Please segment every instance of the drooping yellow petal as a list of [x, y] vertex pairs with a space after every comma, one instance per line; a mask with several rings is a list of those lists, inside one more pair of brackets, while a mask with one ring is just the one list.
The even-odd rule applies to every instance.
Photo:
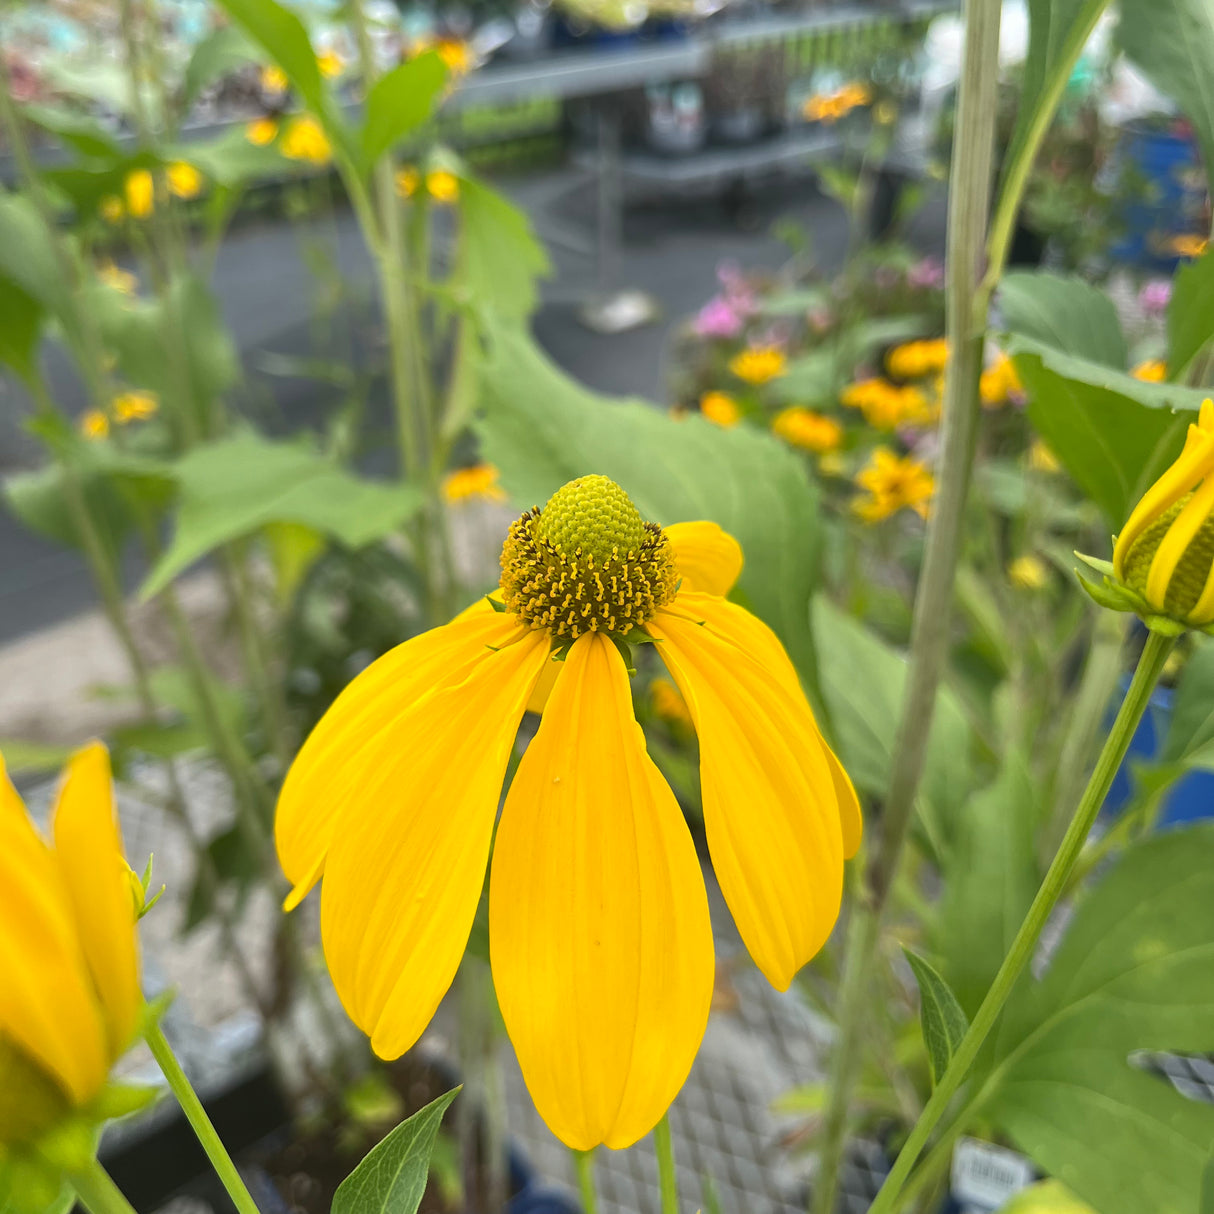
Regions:
[[647, 755], [642, 733], [634, 718], [627, 673], [611, 641], [590, 633], [572, 645], [537, 734], [520, 762], [499, 826], [490, 881], [490, 931], [493, 974], [502, 1014], [535, 1105], [553, 1132], [572, 1148], [627, 1147], [648, 1132], [663, 1114], [686, 1079], [706, 1025], [713, 982], [713, 943], [704, 884], [689, 831], [671, 791]]
[[[542, 713], [554, 686], [561, 667], [560, 662], [550, 659], [544, 668], [533, 690], [526, 707], [527, 711], [538, 714]], [[502, 603], [501, 589], [495, 589], [486, 596], [481, 597], [454, 617], [453, 622], [496, 611], [490, 601]]]
[[68, 895], [53, 854], [39, 836], [9, 780], [0, 759], [0, 1031], [57, 1078], [74, 1103], [82, 1104], [95, 1095], [104, 1082], [108, 1064], [104, 1023], [83, 956]]
[[[804, 698], [795, 696], [768, 666], [716, 630], [678, 611], [663, 609], [647, 629], [658, 641], [657, 650], [683, 694], [694, 721], [700, 744], [700, 774], [707, 839], [715, 870], [740, 933], [757, 965], [776, 989], [787, 989], [795, 974], [823, 945], [837, 920], [842, 891], [843, 839], [835, 780]], [[674, 606], [687, 607], [681, 596]]]
[[55, 850], [76, 920], [80, 942], [103, 1009], [111, 1058], [117, 1058], [129, 1045], [136, 1029], [142, 999], [134, 909], [115, 805], [108, 752], [96, 741], [75, 754], [68, 764], [54, 810], [53, 827]]
[[1160, 542], [1149, 567], [1146, 584], [1146, 596], [1149, 603], [1165, 604], [1169, 587], [1176, 569], [1191, 543], [1214, 510], [1214, 474], [1207, 476], [1172, 522]]
[[[759, 618], [736, 604], [681, 590], [671, 609], [697, 622], [762, 662], [779, 680], [791, 696], [803, 703], [805, 711], [813, 722], [812, 710], [806, 699], [796, 670], [775, 633]], [[821, 750], [830, 769], [841, 821], [845, 858], [851, 858], [858, 850], [862, 836], [862, 817], [858, 798], [849, 776], [818, 730], [814, 721], [813, 731], [817, 744], [811, 751]], [[807, 769], [807, 778], [813, 780], [815, 770], [812, 766]]]
[[382, 767], [397, 760], [409, 744], [397, 728], [399, 717], [435, 688], [456, 682], [484, 656], [486, 644], [498, 643], [511, 626], [487, 608], [470, 619], [467, 612], [450, 624], [418, 635], [376, 660], [344, 689], [309, 735], [288, 773], [279, 797], [275, 821], [275, 840], [282, 869], [294, 887], [285, 904], [288, 911], [298, 904], [323, 873], [334, 822]]
[[703, 592], [723, 596], [729, 593], [740, 575], [743, 567], [743, 553], [738, 541], [714, 522], [698, 521], [673, 524], [663, 529], [673, 549], [682, 590]]
[[[371, 1037], [372, 1048], [383, 1058], [397, 1058], [420, 1036], [455, 974], [469, 935], [483, 883], [501, 787], [520, 718], [549, 650], [549, 638], [541, 631], [524, 632], [511, 616], [495, 614], [445, 626], [460, 637], [461, 652], [472, 641], [472, 658], [437, 676], [429, 693], [397, 707], [386, 738], [371, 759], [364, 751], [356, 768], [334, 768], [342, 808], [333, 829], [322, 892], [321, 921], [324, 949], [334, 984], [349, 1014]], [[331, 787], [322, 780], [313, 785], [313, 796], [329, 801]]]

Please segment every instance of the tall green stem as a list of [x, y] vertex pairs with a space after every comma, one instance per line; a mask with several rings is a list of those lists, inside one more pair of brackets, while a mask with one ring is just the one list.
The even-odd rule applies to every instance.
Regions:
[[947, 650], [950, 610], [980, 407], [978, 384], [982, 366], [985, 314], [976, 320], [975, 311], [990, 198], [997, 105], [997, 72], [1001, 0], [965, 0], [966, 30], [951, 169], [947, 246], [948, 281], [946, 326], [949, 346], [942, 428], [942, 451], [921, 576], [915, 600], [907, 689], [892, 762], [890, 790], [882, 811], [881, 835], [869, 873], [870, 899], [857, 904], [849, 931], [845, 972], [851, 978], [840, 1009], [835, 1078], [823, 1124], [818, 1173], [811, 1207], [814, 1214], [833, 1214], [850, 1104], [859, 1068], [863, 1034], [861, 1010], [866, 975], [879, 942], [882, 915], [901, 858], [923, 765], [940, 676]]
[[661, 1214], [679, 1214], [679, 1204], [677, 1170], [673, 1147], [672, 1135], [667, 1111], [654, 1129], [655, 1150], [658, 1166]]
[[71, 1174], [69, 1179], [81, 1202], [91, 1214], [135, 1214], [134, 1209], [99, 1163], [94, 1158], [87, 1166]]
[[586, 1151], [572, 1150], [583, 1214], [597, 1214], [597, 1196], [594, 1175], [594, 1166], [595, 1150]]
[[870, 1214], [891, 1214], [915, 1162], [960, 1085], [1003, 1008], [1016, 981], [1032, 957], [1043, 928], [1064, 889], [1126, 752], [1173, 646], [1175, 639], [1152, 631], [1148, 637], [1128, 691], [1058, 851], [1027, 914], [982, 1003], [870, 1209]]
[[146, 1039], [152, 1053], [216, 1173], [240, 1214], [259, 1214], [258, 1208], [238, 1172], [199, 1099], [158, 1024], [153, 1024], [146, 1033]]

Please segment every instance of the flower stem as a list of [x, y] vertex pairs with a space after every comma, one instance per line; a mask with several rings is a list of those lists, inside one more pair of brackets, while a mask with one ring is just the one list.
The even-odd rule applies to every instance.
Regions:
[[1144, 712], [1173, 645], [1174, 638], [1150, 632], [1130, 686], [1064, 838], [1030, 908], [988, 992], [871, 1207], [870, 1214], [890, 1214], [919, 1155], [958, 1088], [1004, 1006], [1015, 983], [1032, 956], [1048, 918], [1064, 889]]
[[654, 1130], [655, 1149], [658, 1163], [661, 1214], [678, 1214], [679, 1206], [677, 1175], [677, 1168], [674, 1153], [668, 1111], [661, 1118]]
[[597, 1197], [594, 1176], [594, 1164], [595, 1150], [586, 1151], [572, 1150], [581, 1201], [583, 1214], [597, 1214]]
[[69, 1179], [81, 1202], [91, 1214], [136, 1214], [133, 1208], [98, 1161], [93, 1159], [83, 1168], [70, 1174]]
[[[240, 1214], [259, 1214], [258, 1208], [249, 1192], [158, 1024], [152, 1024], [147, 1031], [146, 1039], [153, 1055], [220, 1180]], [[110, 1212], [93, 1210], [93, 1214], [110, 1214]]]

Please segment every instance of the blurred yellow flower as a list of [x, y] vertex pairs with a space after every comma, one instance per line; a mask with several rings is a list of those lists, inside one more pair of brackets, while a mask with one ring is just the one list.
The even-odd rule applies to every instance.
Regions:
[[886, 354], [886, 366], [889, 373], [896, 378], [904, 380], [920, 379], [945, 370], [948, 357], [948, 343], [946, 338], [919, 340], [897, 346]]
[[783, 374], [786, 366], [786, 358], [784, 353], [778, 346], [769, 345], [751, 347], [736, 354], [728, 363], [729, 370], [740, 379], [752, 385], [761, 385]]
[[108, 755], [100, 743], [92, 743], [71, 757], [61, 781], [51, 819], [52, 846], [45, 842], [8, 779], [0, 757], [0, 956], [4, 957], [5, 977], [0, 1006], [0, 1066], [6, 1079], [0, 1107], [0, 1144], [32, 1141], [72, 1109], [86, 1109], [101, 1093], [112, 1065], [127, 1049], [136, 1031], [142, 1005], [135, 920], [115, 808]]
[[861, 410], [868, 424], [877, 430], [888, 431], [904, 425], [915, 426], [930, 425], [938, 419], [938, 409], [919, 388], [911, 385], [896, 385], [882, 378], [874, 377], [847, 385], [840, 394], [840, 400], [843, 405]]
[[287, 90], [289, 81], [285, 72], [277, 64], [270, 64], [262, 67], [260, 74], [260, 85], [264, 90], [274, 93], [281, 93]]
[[183, 199], [189, 199], [198, 195], [202, 188], [203, 178], [199, 170], [193, 165], [183, 161], [178, 161], [169, 164], [166, 169], [166, 174], [169, 190], [176, 196]]
[[874, 107], [873, 116], [875, 121], [878, 125], [887, 126], [895, 122], [898, 116], [897, 106], [891, 101], [883, 100]]
[[[860, 846], [861, 822], [852, 783], [823, 741], [789, 658], [768, 626], [698, 581], [700, 569], [737, 576], [739, 546], [713, 523], [690, 523], [666, 531], [644, 520], [625, 493], [605, 477], [586, 475], [514, 522], [502, 551], [501, 611], [486, 601], [381, 657], [347, 687], [305, 742], [284, 782], [276, 814], [276, 843], [295, 907], [322, 876], [321, 934], [332, 978], [345, 1007], [381, 1057], [396, 1058], [420, 1037], [456, 973], [468, 942], [489, 863], [489, 953], [500, 1010], [535, 1105], [556, 1136], [576, 1149], [627, 1147], [653, 1128], [687, 1077], [707, 1023], [714, 977], [712, 929], [700, 865], [679, 804], [647, 754], [633, 711], [626, 661], [616, 644], [642, 629], [685, 700], [698, 737], [704, 814], [717, 878], [744, 942], [766, 977], [781, 990], [826, 941], [838, 916], [844, 859]], [[498, 807], [521, 716], [537, 682], [553, 664], [558, 670], [536, 734], [522, 755], [498, 822]], [[688, 540], [696, 556], [685, 568], [681, 545]]]
[[267, 117], [263, 117], [250, 122], [245, 129], [246, 137], [249, 142], [257, 146], [268, 146], [277, 138], [279, 130], [278, 120]]
[[820, 473], [826, 476], [842, 478], [847, 475], [847, 465], [843, 456], [837, 451], [823, 453], [818, 462], [818, 468]]
[[1031, 443], [1028, 454], [1029, 467], [1036, 471], [1051, 473], [1060, 471], [1061, 465], [1055, 454], [1041, 438], [1035, 438]]
[[147, 391], [131, 390], [116, 396], [111, 404], [115, 420], [120, 425], [139, 420], [143, 420], [152, 416], [157, 412], [159, 405], [157, 394]]
[[457, 38], [443, 38], [436, 40], [429, 38], [421, 38], [414, 41], [410, 48], [410, 59], [431, 50], [435, 50], [452, 76], [456, 78], [466, 75], [475, 65], [475, 56], [469, 44]]
[[420, 180], [420, 174], [416, 168], [407, 166], [397, 170], [394, 179], [397, 194], [403, 198], [410, 198], [416, 193]]
[[124, 219], [126, 212], [125, 207], [121, 199], [115, 195], [108, 195], [101, 199], [98, 209], [101, 216], [107, 223], [114, 224], [120, 223]]
[[675, 725], [692, 728], [692, 719], [685, 700], [672, 680], [664, 676], [653, 679], [650, 688], [651, 705], [656, 715]]
[[1031, 554], [1023, 554], [1009, 563], [1007, 571], [1009, 579], [1016, 587], [1027, 590], [1037, 590], [1042, 588], [1048, 580], [1048, 568], [1040, 558]]
[[330, 142], [320, 123], [311, 114], [301, 114], [292, 118], [287, 126], [280, 145], [282, 153], [290, 159], [301, 160], [316, 165], [325, 165], [330, 162], [332, 151]]
[[427, 192], [436, 202], [449, 206], [459, 200], [460, 184], [457, 176], [447, 170], [433, 170], [426, 173], [425, 181]]
[[807, 100], [803, 107], [803, 115], [811, 121], [835, 122], [856, 108], [867, 105], [871, 102], [871, 91], [868, 86], [858, 82], [850, 82], [832, 93], [815, 95]]
[[934, 477], [924, 464], [910, 456], [899, 456], [889, 447], [879, 447], [874, 450], [871, 460], [855, 477], [855, 484], [868, 494], [852, 503], [854, 512], [865, 522], [871, 524], [884, 520], [904, 508], [909, 508], [926, 518], [929, 503], [935, 488]]
[[1024, 390], [1012, 359], [1006, 353], [998, 351], [994, 361], [981, 374], [979, 387], [980, 397], [983, 405], [989, 408], [1004, 404]]
[[112, 261], [105, 261], [97, 267], [98, 278], [105, 286], [122, 294], [130, 296], [134, 294], [138, 287], [138, 279], [136, 275], [119, 267]]
[[1165, 360], [1155, 359], [1149, 359], [1139, 363], [1133, 368], [1131, 373], [1133, 377], [1146, 382], [1157, 383], [1165, 381], [1167, 376], [1167, 366]]
[[835, 450], [843, 439], [843, 428], [836, 420], [801, 406], [792, 406], [777, 414], [772, 423], [772, 431], [790, 445], [819, 454]]
[[1208, 240], [1202, 236], [1189, 234], [1175, 236], [1170, 243], [1171, 251], [1182, 257], [1195, 258], [1202, 256], [1208, 247]]
[[442, 483], [442, 497], [450, 504], [474, 498], [499, 502], [507, 501], [507, 495], [499, 483], [499, 471], [495, 465], [485, 463], [455, 470], [447, 474]]
[[151, 172], [145, 169], [128, 172], [124, 182], [124, 192], [127, 212], [134, 218], [144, 218], [152, 213], [154, 206], [154, 184]]
[[699, 404], [702, 416], [717, 425], [727, 428], [737, 425], [741, 419], [741, 411], [735, 399], [726, 393], [719, 391], [710, 391], [701, 396]]
[[79, 427], [82, 434], [86, 439], [95, 440], [102, 439], [108, 436], [110, 429], [109, 419], [103, 411], [96, 409], [92, 409], [85, 412], [80, 418]]
[[317, 63], [323, 78], [332, 79], [339, 77], [344, 69], [344, 61], [341, 55], [332, 49], [328, 49], [317, 56]]

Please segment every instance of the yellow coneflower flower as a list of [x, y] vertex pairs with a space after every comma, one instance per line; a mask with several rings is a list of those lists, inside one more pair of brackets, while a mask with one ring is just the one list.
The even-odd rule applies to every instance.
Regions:
[[751, 347], [740, 352], [731, 359], [728, 364], [729, 370], [738, 378], [752, 385], [761, 385], [783, 374], [786, 366], [786, 358], [784, 352], [777, 346], [768, 345]]
[[904, 508], [909, 508], [925, 518], [935, 489], [934, 477], [924, 464], [910, 456], [898, 456], [891, 448], [879, 447], [873, 453], [871, 461], [855, 476], [855, 483], [869, 495], [853, 502], [853, 511], [865, 522], [871, 524], [884, 520]]
[[121, 425], [134, 421], [147, 419], [158, 411], [159, 401], [155, 393], [145, 391], [131, 390], [116, 396], [112, 403], [113, 414], [116, 422]]
[[425, 182], [427, 193], [437, 202], [444, 205], [451, 205], [458, 201], [460, 192], [459, 178], [454, 174], [445, 170], [432, 170], [426, 173]]
[[124, 183], [126, 210], [133, 218], [144, 218], [151, 214], [154, 207], [154, 184], [151, 172], [145, 169], [138, 169], [127, 174]]
[[452, 504], [474, 498], [499, 502], [507, 501], [507, 495], [499, 483], [499, 470], [493, 464], [480, 464], [450, 472], [444, 479], [441, 488], [443, 499]]
[[109, 418], [104, 411], [93, 409], [85, 412], [80, 418], [79, 427], [82, 434], [86, 439], [95, 440], [102, 439], [108, 436], [110, 428]]
[[1197, 423], [1189, 426], [1182, 453], [1141, 498], [1116, 540], [1111, 571], [1115, 581], [1108, 585], [1125, 610], [1136, 610], [1153, 627], [1170, 620], [1177, 630], [1209, 627], [1214, 621], [1214, 400], [1203, 401]]
[[32, 1142], [68, 1114], [86, 1110], [102, 1094], [111, 1066], [133, 1041], [142, 1003], [134, 912], [114, 803], [108, 755], [96, 742], [71, 757], [60, 785], [51, 821], [53, 847], [44, 841], [9, 781], [0, 757], [0, 950], [5, 974], [0, 1003], [0, 1144]]
[[1173, 238], [1170, 243], [1171, 251], [1182, 257], [1195, 258], [1202, 256], [1208, 247], [1208, 240], [1202, 236], [1190, 234], [1183, 234]]
[[105, 261], [97, 267], [97, 274], [100, 281], [107, 287], [124, 295], [130, 296], [134, 294], [138, 287], [138, 279], [136, 275], [119, 267], [112, 261]]
[[98, 207], [99, 213], [104, 221], [111, 224], [118, 224], [125, 218], [126, 209], [121, 199], [115, 195], [107, 195], [100, 200]]
[[273, 143], [278, 136], [279, 130], [279, 125], [277, 120], [267, 117], [252, 120], [245, 128], [246, 137], [251, 144], [263, 147]]
[[699, 406], [702, 416], [715, 424], [725, 428], [736, 426], [741, 421], [741, 411], [735, 399], [726, 393], [718, 391], [710, 391], [701, 396]]
[[1149, 359], [1139, 363], [1133, 368], [1131, 373], [1133, 377], [1145, 382], [1157, 383], [1164, 382], [1167, 376], [1167, 366], [1165, 360], [1155, 359]]
[[920, 379], [945, 370], [948, 357], [948, 343], [946, 338], [930, 339], [901, 344], [889, 351], [886, 357], [886, 368], [893, 377], [904, 380]]
[[675, 684], [667, 677], [658, 677], [653, 680], [650, 686], [650, 699], [653, 712], [664, 720], [679, 727], [693, 728], [693, 722], [685, 700]]
[[260, 86], [266, 91], [272, 93], [284, 93], [287, 89], [290, 82], [284, 70], [276, 64], [269, 64], [262, 67], [260, 74]]
[[1048, 581], [1048, 567], [1040, 558], [1032, 554], [1023, 554], [1009, 563], [1007, 571], [1009, 579], [1017, 588], [1033, 591], [1041, 589]]
[[513, 523], [503, 549], [500, 611], [486, 603], [392, 650], [348, 686], [306, 741], [284, 782], [276, 816], [276, 841], [295, 907], [322, 876], [321, 935], [334, 983], [349, 1013], [381, 1057], [395, 1058], [417, 1041], [451, 982], [464, 951], [482, 889], [502, 784], [522, 713], [545, 671], [557, 670], [537, 733], [521, 759], [496, 831], [489, 894], [490, 953], [499, 1005], [535, 1104], [555, 1135], [577, 1149], [629, 1146], [653, 1127], [684, 1082], [706, 1025], [715, 969], [708, 906], [695, 848], [674, 797], [648, 756], [633, 711], [623, 645], [649, 638], [683, 696], [698, 735], [705, 825], [716, 874], [744, 941], [767, 979], [782, 990], [829, 936], [840, 907], [843, 859], [858, 848], [861, 824], [853, 787], [819, 733], [790, 661], [768, 626], [721, 596], [742, 566], [737, 542], [709, 522], [662, 528], [644, 521], [624, 491], [605, 477], [588, 475], [570, 483]]
[[184, 161], [177, 161], [169, 164], [166, 169], [166, 176], [169, 189], [172, 194], [183, 199], [189, 199], [198, 195], [202, 189], [203, 179], [201, 172], [193, 165]]
[[1057, 457], [1047, 444], [1041, 438], [1035, 438], [1031, 443], [1028, 454], [1028, 463], [1030, 468], [1036, 471], [1051, 473], [1060, 471], [1061, 465]]
[[332, 154], [331, 144], [320, 123], [311, 114], [300, 114], [291, 119], [280, 142], [282, 154], [291, 159], [301, 160], [316, 165], [325, 165], [330, 162]]
[[317, 63], [323, 78], [332, 79], [339, 77], [344, 70], [344, 60], [341, 55], [334, 50], [329, 49], [317, 56]]
[[999, 351], [991, 365], [982, 372], [979, 386], [980, 398], [984, 406], [991, 408], [1005, 404], [1015, 396], [1024, 391], [1013, 361], [1006, 353]]
[[819, 454], [833, 451], [839, 447], [843, 437], [843, 428], [836, 420], [802, 406], [791, 406], [777, 414], [772, 423], [772, 431], [790, 445]]

